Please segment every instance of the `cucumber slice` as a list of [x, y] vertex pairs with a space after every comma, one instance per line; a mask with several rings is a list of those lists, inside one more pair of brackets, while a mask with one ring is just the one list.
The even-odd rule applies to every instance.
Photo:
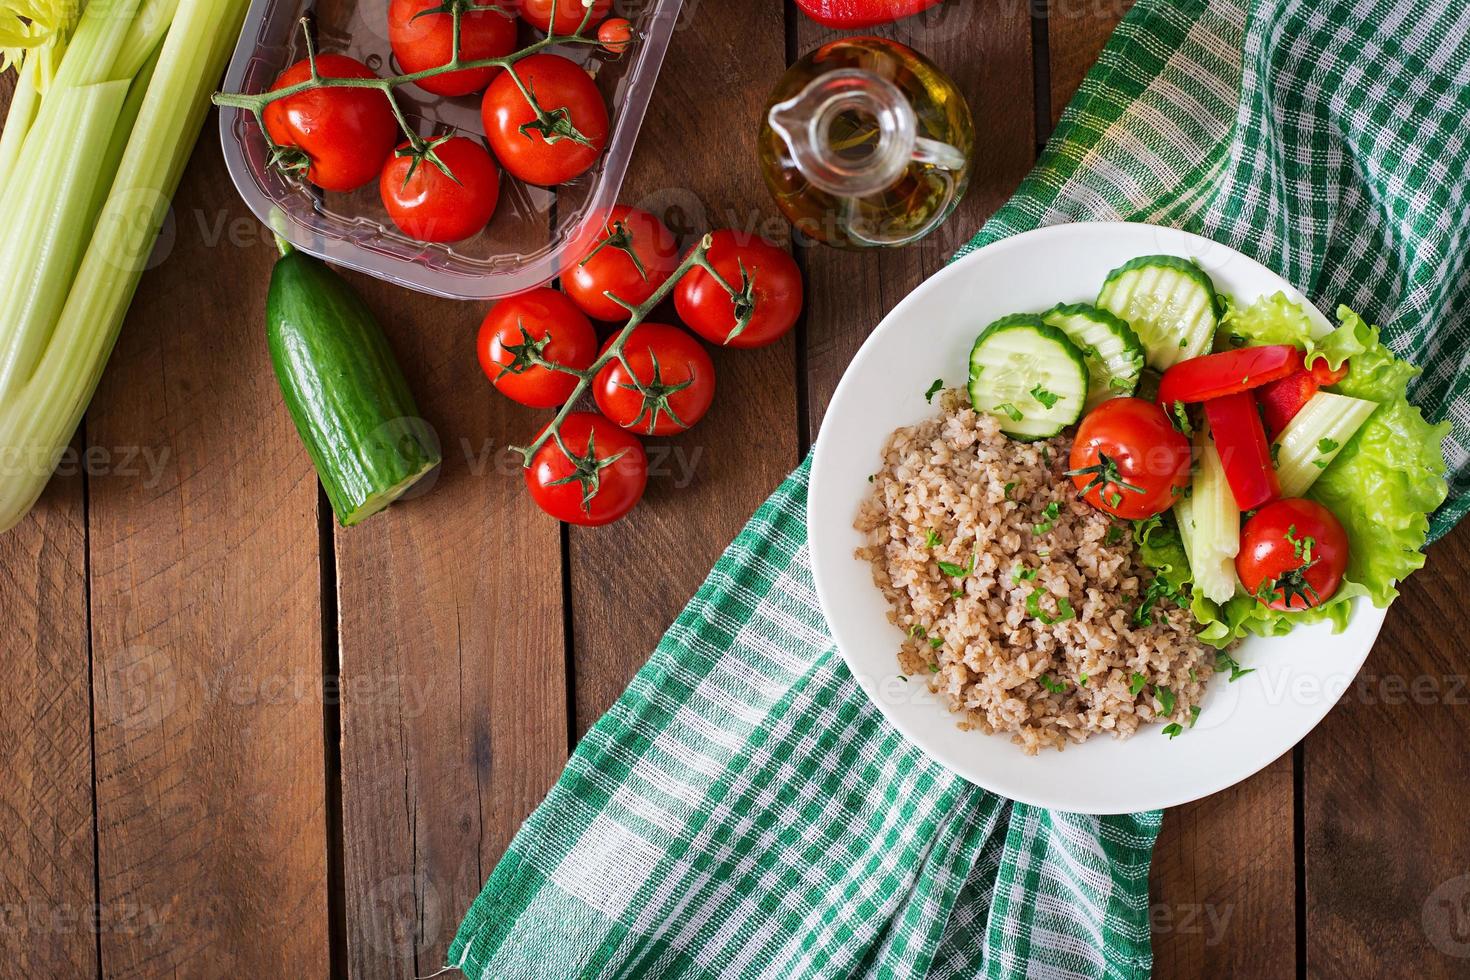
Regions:
[[1042, 315], [1043, 321], [1062, 330], [1082, 351], [1089, 371], [1089, 386], [1084, 411], [1090, 411], [1108, 398], [1134, 394], [1145, 362], [1144, 347], [1130, 326], [1114, 314], [1088, 304], [1060, 304]]
[[1015, 314], [996, 320], [979, 335], [970, 354], [969, 392], [973, 408], [999, 418], [1002, 431], [1015, 438], [1026, 441], [1049, 438], [1080, 419], [1088, 392], [1088, 371], [1082, 352], [1063, 332], [1034, 314]]
[[1120, 317], [1128, 323], [1145, 347], [1147, 364], [1161, 371], [1181, 361], [1202, 355], [1210, 351], [1221, 314], [1221, 305], [1211, 280], [1195, 262], [1175, 256], [1154, 255], [1135, 258], [1111, 272], [1100, 289], [1096, 305]]

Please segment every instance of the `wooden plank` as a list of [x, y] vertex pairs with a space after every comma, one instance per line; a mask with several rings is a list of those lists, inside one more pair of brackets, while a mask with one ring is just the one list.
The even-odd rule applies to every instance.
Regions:
[[342, 763], [348, 938], [353, 977], [415, 977], [438, 970], [461, 917], [521, 822], [540, 801], [566, 762], [568, 734], [559, 526], [535, 509], [506, 447], [533, 434], [539, 415], [496, 394], [478, 368], [473, 342], [483, 307], [429, 299], [386, 284], [352, 277], [386, 327], [423, 414], [440, 438], [446, 463], [432, 484], [358, 528], [337, 531], [342, 685]]
[[[755, 351], [716, 350], [717, 395], [709, 416], [680, 438], [648, 440], [652, 476], [646, 498], [627, 519], [602, 529], [571, 528], [570, 543], [577, 730], [585, 731], [618, 696], [733, 536], [797, 461], [795, 336]], [[788, 233], [757, 174], [754, 125], [769, 89], [784, 67], [782, 8], [765, 0], [692, 4], [667, 56], [621, 201], [656, 212], [690, 243], [703, 231], [732, 226], [778, 238]]]
[[[1162, 978], [1204, 976], [1289, 976], [1295, 972], [1296, 919], [1293, 906], [1296, 886], [1293, 763], [1288, 755], [1244, 783], [1202, 801], [1167, 811], [1156, 850], [1151, 879], [1151, 913], [1156, 976]], [[1051, 89], [1051, 117], [1055, 123], [1131, 2], [1100, 4], [1055, 0], [1049, 6], [1047, 22]]]
[[1407, 580], [1357, 681], [1305, 745], [1306, 943], [1308, 976], [1328, 978], [1386, 975], [1421, 978], [1465, 977], [1470, 969], [1470, 837], [1464, 817], [1470, 794], [1470, 731], [1463, 722], [1470, 698], [1464, 629], [1455, 612], [1463, 607], [1464, 572], [1470, 567], [1470, 525], [1463, 525], [1429, 549], [1426, 567]]
[[[75, 442], [28, 519], [0, 537], [0, 675], [0, 744], [6, 745], [5, 778], [0, 781], [0, 959], [20, 976], [84, 976], [98, 972], [92, 910], [95, 906], [93, 785], [91, 761], [91, 687], [86, 613], [86, 518], [79, 442]], [[8, 108], [16, 75], [10, 71], [0, 77], [0, 121]]]
[[1132, 6], [1135, 0], [1050, 0], [1047, 12], [1051, 93], [1050, 115], [1053, 126], [1088, 72], [1096, 62], [1108, 38], [1117, 24]]
[[[898, 249], [848, 252], [818, 245], [804, 250], [810, 302], [806, 323], [809, 430], [814, 438], [833, 390], [851, 359], [873, 328], [898, 302], [945, 263], [1011, 195], [1034, 161], [1034, 96], [1029, 8], [1023, 4], [947, 3], [925, 14], [876, 29], [872, 32], [905, 43], [931, 58], [952, 77], [970, 104], [978, 134], [972, 183], [964, 202], [942, 227], [918, 244]], [[841, 35], [800, 16], [796, 18], [798, 52], [802, 54]]]
[[88, 417], [88, 444], [117, 465], [89, 481], [100, 901], [103, 908], [134, 911], [133, 927], [105, 929], [101, 937], [102, 966], [109, 976], [322, 976], [328, 969], [320, 599], [315, 479], [279, 398], [265, 348], [263, 304], [273, 251], [241, 205], [223, 168], [213, 114], [208, 120], [156, 252]]

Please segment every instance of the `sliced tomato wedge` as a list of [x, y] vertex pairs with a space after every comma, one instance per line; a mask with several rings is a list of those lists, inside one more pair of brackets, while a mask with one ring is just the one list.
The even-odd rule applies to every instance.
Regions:
[[1335, 370], [1329, 367], [1327, 360], [1323, 358], [1315, 361], [1309, 368], [1313, 378], [1319, 387], [1326, 387], [1340, 383], [1349, 374], [1349, 365], [1346, 360]]
[[1229, 484], [1237, 504], [1242, 511], [1254, 510], [1280, 496], [1280, 487], [1260, 414], [1254, 397], [1249, 392], [1239, 392], [1205, 402], [1204, 411]]
[[1303, 353], [1291, 344], [1244, 348], [1189, 359], [1169, 368], [1162, 376], [1157, 401], [1166, 408], [1176, 402], [1191, 403], [1204, 402], [1255, 388], [1280, 379], [1303, 368]]
[[1273, 436], [1278, 435], [1317, 393], [1320, 385], [1312, 371], [1304, 369], [1294, 372], [1286, 377], [1263, 386], [1255, 392], [1259, 402], [1267, 428]]

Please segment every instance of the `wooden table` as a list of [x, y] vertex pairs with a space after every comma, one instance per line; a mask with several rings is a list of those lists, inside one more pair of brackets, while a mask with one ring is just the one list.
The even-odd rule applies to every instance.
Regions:
[[[734, 533], [809, 447], [835, 383], [866, 333], [1012, 193], [1121, 11], [1113, 0], [950, 0], [945, 18], [888, 30], [934, 56], [969, 94], [981, 134], [979, 172], [962, 211], [924, 245], [879, 255], [798, 250], [809, 285], [810, 309], [795, 335], [764, 351], [716, 353], [722, 391], [710, 416], [688, 436], [667, 443], [647, 500], [628, 521], [599, 531], [560, 527], [534, 510], [502, 449], [529, 433], [537, 417], [489, 391], [471, 353], [480, 310], [353, 277], [380, 314], [445, 449], [446, 467], [432, 491], [351, 532], [335, 530], [271, 377], [263, 340], [263, 299], [273, 251], [228, 182], [211, 122], [176, 198], [167, 257], [146, 275], [121, 340], [75, 445], [86, 465], [66, 464], [29, 520], [0, 540], [0, 745], [0, 976], [415, 977], [439, 967], [458, 920], [522, 820], [552, 784], [577, 737], [610, 705]], [[1470, 529], [1439, 544], [1395, 607], [1362, 681], [1305, 744], [1237, 788], [1168, 813], [1154, 868], [1154, 933], [1159, 977], [1470, 976], [1469, 735], [1460, 588], [1470, 557]], [[786, 236], [753, 167], [755, 119], [766, 92], [788, 61], [832, 35], [772, 0], [686, 0], [687, 19], [675, 39], [623, 198], [661, 213], [682, 234], [730, 224]]]

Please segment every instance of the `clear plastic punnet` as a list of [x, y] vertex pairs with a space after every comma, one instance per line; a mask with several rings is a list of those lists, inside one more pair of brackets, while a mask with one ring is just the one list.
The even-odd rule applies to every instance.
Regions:
[[[266, 143], [251, 112], [228, 107], [219, 111], [224, 157], [235, 185], [254, 214], [299, 249], [345, 267], [427, 293], [456, 299], [485, 300], [540, 286], [559, 273], [565, 253], [590, 221], [616, 203], [659, 70], [677, 23], [683, 0], [618, 0], [613, 13], [631, 20], [638, 42], [619, 58], [591, 45], [559, 45], [549, 49], [587, 67], [610, 107], [611, 134], [607, 148], [592, 170], [555, 189], [526, 185], [503, 173], [499, 206], [489, 226], [476, 237], [450, 245], [421, 243], [401, 233], [387, 216], [375, 182], [349, 194], [327, 193], [268, 168]], [[225, 91], [255, 93], [267, 90], [281, 71], [307, 55], [300, 20], [310, 14], [319, 51], [349, 54], [382, 75], [400, 74], [387, 37], [387, 0], [254, 0], [224, 82]], [[453, 126], [464, 134], [483, 136], [479, 96], [438, 97], [410, 84], [395, 90], [409, 121], [422, 136]], [[523, 23], [523, 44], [537, 36]]]

